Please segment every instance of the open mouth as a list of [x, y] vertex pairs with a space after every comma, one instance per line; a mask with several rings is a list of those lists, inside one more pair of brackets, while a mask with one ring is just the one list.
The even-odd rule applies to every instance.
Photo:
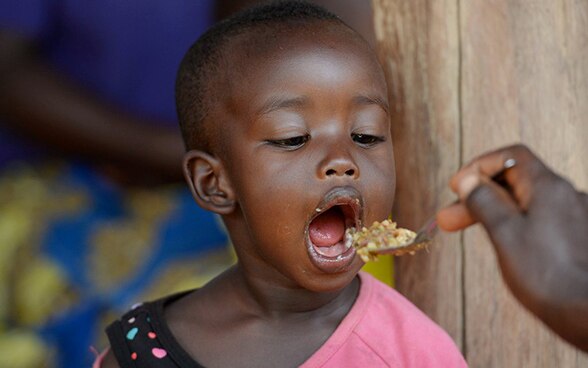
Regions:
[[338, 271], [351, 263], [355, 257], [355, 250], [352, 246], [351, 236], [346, 235], [346, 230], [352, 227], [361, 228], [362, 206], [361, 196], [358, 191], [350, 187], [334, 188], [328, 193], [317, 207], [313, 216], [310, 220], [307, 227], [307, 236], [308, 248], [312, 261], [321, 269], [326, 272], [333, 272]]
[[346, 228], [355, 227], [356, 222], [355, 217], [355, 213], [350, 205], [336, 205], [329, 208], [314, 218], [309, 225], [309, 239], [316, 252], [321, 255], [327, 257], [336, 257], [346, 252], [351, 246], [351, 239], [346, 236]]

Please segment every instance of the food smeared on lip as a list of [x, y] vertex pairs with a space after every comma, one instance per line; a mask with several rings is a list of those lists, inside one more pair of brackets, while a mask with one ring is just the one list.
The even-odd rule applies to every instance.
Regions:
[[361, 259], [365, 262], [377, 260], [378, 254], [378, 250], [383, 248], [388, 249], [399, 248], [397, 252], [392, 252], [396, 255], [400, 255], [406, 253], [414, 254], [414, 250], [403, 252], [402, 247], [412, 242], [416, 238], [416, 233], [407, 229], [397, 227], [396, 223], [390, 220], [385, 220], [381, 222], [376, 221], [368, 228], [364, 227], [360, 230], [353, 228], [346, 229], [346, 237], [353, 245]]

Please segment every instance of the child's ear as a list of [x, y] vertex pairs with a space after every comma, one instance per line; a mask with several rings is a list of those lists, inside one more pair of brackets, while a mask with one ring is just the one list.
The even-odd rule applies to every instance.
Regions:
[[203, 208], [219, 214], [224, 215], [231, 213], [235, 208], [235, 202], [234, 193], [227, 177], [222, 163], [216, 158], [202, 151], [196, 150], [191, 150], [184, 155], [183, 164], [183, 169], [185, 178], [188, 183], [196, 202]]

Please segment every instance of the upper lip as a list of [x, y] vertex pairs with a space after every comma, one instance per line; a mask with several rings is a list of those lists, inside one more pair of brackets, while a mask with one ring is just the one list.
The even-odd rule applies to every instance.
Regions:
[[308, 226], [314, 219], [325, 211], [335, 206], [348, 206], [352, 209], [354, 218], [354, 226], [360, 230], [362, 226], [363, 212], [363, 199], [359, 191], [353, 187], [349, 186], [344, 186], [342, 187], [336, 187], [327, 192], [316, 208], [306, 227], [308, 230]]

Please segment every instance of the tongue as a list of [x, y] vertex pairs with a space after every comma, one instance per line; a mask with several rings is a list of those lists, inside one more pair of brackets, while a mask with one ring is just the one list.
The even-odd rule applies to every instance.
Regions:
[[333, 208], [313, 220], [309, 227], [309, 237], [313, 244], [318, 247], [328, 247], [336, 244], [343, 239], [345, 231], [344, 217], [340, 210]]

